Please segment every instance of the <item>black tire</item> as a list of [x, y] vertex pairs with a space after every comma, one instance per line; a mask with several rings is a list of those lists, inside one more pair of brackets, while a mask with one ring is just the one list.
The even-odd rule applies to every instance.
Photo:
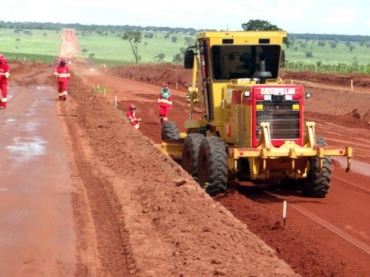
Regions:
[[169, 121], [162, 124], [161, 136], [162, 140], [178, 140], [180, 139], [180, 135], [179, 130], [175, 122], [174, 122]]
[[194, 177], [198, 176], [197, 175], [198, 165], [198, 157], [199, 149], [201, 142], [204, 137], [205, 136], [199, 133], [193, 133], [188, 135], [187, 135], [184, 141], [182, 152], [182, 166], [184, 170]]
[[[323, 166], [321, 172], [318, 172], [320, 161], [319, 157], [314, 157], [310, 158], [310, 166], [308, 174], [307, 180], [303, 181], [301, 185], [301, 188], [303, 195], [311, 197], [324, 198], [327, 194], [330, 187], [331, 177], [331, 157], [328, 156], [323, 159]], [[328, 145], [325, 139], [321, 137], [316, 137], [316, 141], [317, 145], [322, 146], [326, 146]]]
[[202, 141], [199, 148], [198, 161], [198, 170], [197, 174], [199, 185], [204, 188], [207, 193], [212, 196], [225, 192], [227, 187], [227, 177], [228, 173], [227, 162], [227, 156], [225, 147], [224, 143], [220, 137], [213, 136], [209, 137], [205, 137]]

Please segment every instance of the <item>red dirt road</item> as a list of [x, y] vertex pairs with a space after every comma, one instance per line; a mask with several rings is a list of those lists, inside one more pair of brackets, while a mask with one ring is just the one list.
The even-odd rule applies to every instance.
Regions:
[[[56, 84], [52, 76], [55, 65], [12, 63], [8, 108], [0, 112], [0, 165], [2, 176], [0, 187], [0, 276], [240, 276], [355, 276], [364, 277], [370, 275], [370, 182], [369, 109], [370, 97], [367, 76], [341, 76], [340, 80], [354, 79], [355, 88], [352, 92], [347, 85], [336, 86], [336, 76], [325, 75], [321, 85], [321, 75], [284, 73], [285, 77], [305, 84], [307, 91], [313, 92], [313, 98], [306, 101], [307, 120], [316, 121], [316, 133], [326, 138], [330, 145], [352, 145], [355, 157], [351, 171], [345, 174], [342, 159], [333, 159], [333, 178], [328, 196], [324, 199], [304, 198], [299, 191], [283, 189], [268, 189], [247, 183], [231, 183], [226, 194], [211, 198], [202, 190], [178, 164], [162, 154], [156, 146], [160, 141], [160, 126], [155, 104], [162, 82], [169, 82], [174, 99], [174, 108], [170, 115], [170, 120], [177, 122], [179, 127], [188, 116], [184, 88], [190, 79], [189, 72], [177, 67], [167, 65], [117, 68], [101, 70], [80, 64], [70, 64], [73, 72], [67, 102], [57, 102]], [[142, 119], [141, 132], [135, 131], [120, 112], [133, 102], [138, 107], [137, 112]], [[285, 199], [288, 203], [288, 215], [285, 227], [282, 221], [282, 203]], [[176, 187], [176, 182], [186, 180], [184, 185]]]
[[[44, 276], [43, 268], [53, 268], [58, 276], [66, 276], [74, 272], [76, 256], [76, 234], [72, 229], [74, 222], [71, 216], [66, 217], [65, 214], [73, 214], [73, 209], [70, 197], [73, 192], [73, 182], [69, 165], [71, 161], [69, 154], [65, 149], [65, 142], [63, 130], [57, 113], [53, 87], [48, 86], [44, 81], [38, 83], [31, 74], [22, 80], [32, 80], [32, 86], [25, 88], [23, 83], [14, 84], [10, 86], [9, 93], [10, 99], [8, 108], [1, 111], [0, 118], [1, 127], [0, 136], [1, 153], [0, 164], [1, 173], [0, 198], [0, 264], [0, 276]], [[45, 79], [46, 74], [41, 72], [38, 80]], [[48, 127], [48, 135], [41, 130]], [[49, 225], [45, 223], [54, 223]]]

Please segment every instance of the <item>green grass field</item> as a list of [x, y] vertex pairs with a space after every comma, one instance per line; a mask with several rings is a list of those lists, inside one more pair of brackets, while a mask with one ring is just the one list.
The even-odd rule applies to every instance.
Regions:
[[61, 32], [52, 31], [44, 30], [28, 30], [30, 31], [16, 33], [13, 29], [5, 29], [1, 28], [0, 31], [0, 40], [1, 50], [6, 56], [8, 60], [17, 59], [25, 59], [32, 61], [40, 60], [44, 62], [52, 62], [54, 58], [58, 56], [59, 51], [61, 42]]
[[[135, 59], [129, 42], [122, 39], [123, 34], [111, 34], [103, 36], [96, 34], [90, 34], [92, 35], [85, 36], [79, 35], [78, 37], [81, 52], [85, 48], [88, 57], [93, 52], [95, 62], [100, 63], [105, 63], [109, 65], [120, 64], [134, 63]], [[156, 61], [156, 57], [160, 54], [164, 54], [165, 56], [163, 60], [165, 62], [172, 62], [174, 55], [179, 54], [182, 47], [186, 47], [185, 40], [187, 34], [179, 33], [173, 35], [177, 37], [177, 43], [172, 42], [171, 36], [165, 39], [166, 33], [158, 32], [152, 38], [145, 38], [143, 32], [143, 39], [139, 46], [139, 55], [141, 58], [140, 62], [147, 63]]]
[[[331, 42], [327, 41], [323, 47], [318, 46], [319, 42], [313, 40], [305, 41], [296, 39], [289, 49], [285, 47], [287, 64], [287, 70], [296, 70], [335, 71], [335, 72], [344, 70], [369, 73], [370, 69], [370, 47], [353, 42], [347, 43], [339, 41], [334, 49], [330, 45]], [[12, 29], [6, 29], [2, 28], [0, 31], [1, 52], [5, 54], [8, 59], [26, 59], [30, 61], [34, 61], [39, 60], [45, 62], [52, 62], [58, 56], [61, 42], [61, 31], [41, 30], [24, 30], [16, 32]], [[80, 53], [87, 57], [91, 56], [91, 61], [96, 64], [100, 64], [104, 63], [108, 66], [129, 64], [136, 62], [131, 48], [129, 42], [122, 39], [123, 34], [113, 33], [98, 34], [96, 31], [88, 34], [76, 31], [79, 41]], [[182, 49], [187, 47], [186, 38], [193, 37], [187, 33], [183, 33], [179, 32], [171, 34], [167, 32], [154, 32], [153, 38], [147, 38], [143, 32], [143, 37], [139, 47], [140, 63], [161, 62], [168, 62], [172, 63], [175, 55], [180, 54]], [[311, 55], [307, 55], [310, 51]]]
[[[327, 41], [324, 47], [318, 47], [318, 41], [313, 41], [305, 42], [301, 41], [297, 41], [289, 48], [283, 47], [286, 52], [286, 60], [294, 62], [302, 62], [308, 64], [310, 63], [313, 64], [320, 62], [334, 65], [343, 63], [344, 64], [351, 64], [355, 61], [362, 65], [370, 65], [370, 48], [365, 45], [361, 45], [355, 42], [350, 42], [349, 44], [352, 48], [352, 52], [345, 42], [339, 42], [335, 48], [332, 48]], [[306, 54], [308, 52], [312, 52], [313, 57], [307, 57]]]

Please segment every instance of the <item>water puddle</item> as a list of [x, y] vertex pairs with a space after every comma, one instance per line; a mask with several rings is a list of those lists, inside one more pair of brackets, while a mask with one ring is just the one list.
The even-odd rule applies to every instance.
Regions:
[[7, 146], [6, 147], [6, 148], [11, 154], [10, 158], [15, 160], [18, 162], [25, 162], [31, 160], [33, 157], [43, 155], [45, 154], [45, 145], [48, 142], [39, 137], [15, 137], [17, 138], [13, 138], [13, 145]]

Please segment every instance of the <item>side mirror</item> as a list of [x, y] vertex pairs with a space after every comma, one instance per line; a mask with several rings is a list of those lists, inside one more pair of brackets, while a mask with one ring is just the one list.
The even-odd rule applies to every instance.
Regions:
[[189, 50], [189, 49], [185, 51], [184, 56], [184, 68], [187, 69], [192, 69], [194, 65], [194, 55], [195, 55], [193, 50]]
[[308, 92], [306, 93], [305, 94], [305, 98], [307, 99], [312, 97], [312, 93]]

